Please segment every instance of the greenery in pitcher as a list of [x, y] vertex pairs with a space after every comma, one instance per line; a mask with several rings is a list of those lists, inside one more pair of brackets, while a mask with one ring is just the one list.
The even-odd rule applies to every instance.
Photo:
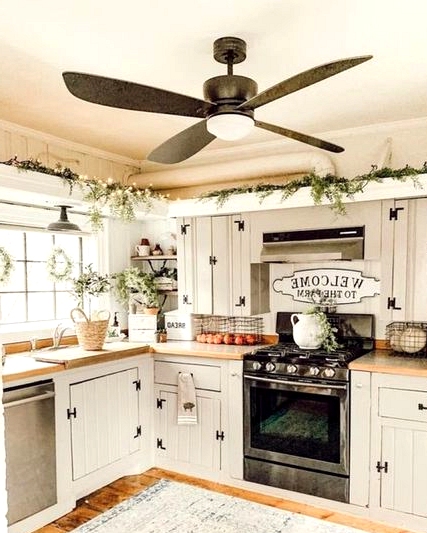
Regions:
[[321, 329], [320, 338], [318, 339], [321, 343], [321, 347], [328, 353], [332, 352], [340, 348], [340, 346], [336, 339], [335, 334], [337, 330], [333, 327], [331, 325], [327, 318], [327, 316], [318, 306], [314, 306], [303, 312], [306, 314], [312, 314], [316, 315], [318, 323]]

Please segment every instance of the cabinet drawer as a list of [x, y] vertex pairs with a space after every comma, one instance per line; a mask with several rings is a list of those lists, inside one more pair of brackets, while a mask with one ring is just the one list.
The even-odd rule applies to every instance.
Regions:
[[221, 370], [220, 366], [189, 364], [160, 361], [155, 361], [154, 368], [155, 383], [158, 383], [177, 386], [178, 380], [178, 373], [182, 372], [191, 373], [193, 376], [194, 383], [196, 388], [220, 392], [221, 388]]
[[379, 415], [386, 417], [425, 422], [427, 422], [427, 392], [423, 391], [406, 390], [390, 388], [380, 388], [379, 393]]

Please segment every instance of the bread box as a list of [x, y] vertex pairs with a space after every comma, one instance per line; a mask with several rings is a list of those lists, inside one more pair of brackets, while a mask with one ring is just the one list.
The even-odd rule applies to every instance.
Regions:
[[168, 340], [194, 340], [197, 334], [201, 332], [201, 315], [190, 313], [180, 313], [176, 310], [165, 312], [165, 326]]

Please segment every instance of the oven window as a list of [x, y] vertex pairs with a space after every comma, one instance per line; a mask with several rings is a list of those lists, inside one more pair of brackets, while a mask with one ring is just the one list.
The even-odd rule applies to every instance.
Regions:
[[251, 399], [250, 403], [251, 421], [251, 447], [294, 456], [340, 464], [340, 398], [333, 396], [328, 396], [317, 394], [269, 389], [257, 386], [250, 389]]

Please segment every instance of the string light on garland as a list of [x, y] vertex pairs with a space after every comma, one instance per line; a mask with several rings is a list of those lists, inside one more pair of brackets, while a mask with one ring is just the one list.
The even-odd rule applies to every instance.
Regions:
[[0, 247], [0, 285], [6, 285], [9, 280], [14, 267], [13, 265], [13, 261], [11, 256], [4, 247]]
[[119, 218], [125, 222], [130, 222], [136, 219], [135, 210], [142, 203], [146, 212], [153, 208], [153, 199], [166, 200], [164, 195], [152, 190], [152, 186], [143, 188], [128, 185], [124, 186], [109, 178], [105, 181], [99, 178], [89, 178], [85, 175], [80, 175], [67, 168], [60, 165], [54, 168], [49, 168], [36, 159], [31, 159], [20, 161], [16, 157], [0, 163], [21, 169], [53, 175], [62, 179], [69, 187], [70, 194], [72, 194], [74, 186], [78, 186], [83, 193], [83, 200], [89, 203], [89, 216], [92, 230], [96, 232], [103, 228], [102, 217], [102, 209], [105, 207], [109, 208], [111, 215]]
[[73, 262], [68, 256], [63, 249], [59, 247], [55, 247], [52, 251], [47, 260], [46, 265], [47, 272], [50, 279], [55, 282], [60, 282], [69, 280], [71, 277], [73, 269]]
[[322, 176], [312, 173], [283, 184], [273, 184], [263, 183], [207, 192], [200, 195], [199, 200], [205, 200], [214, 199], [218, 207], [222, 207], [228, 199], [235, 195], [249, 193], [255, 194], [261, 202], [275, 192], [280, 192], [282, 201], [290, 197], [302, 188], [310, 188], [313, 201], [317, 206], [325, 200], [330, 202], [332, 209], [341, 214], [345, 214], [344, 198], [353, 199], [355, 194], [363, 192], [368, 184], [374, 182], [380, 183], [383, 178], [389, 178], [399, 181], [405, 181], [411, 178], [415, 186], [420, 186], [418, 175], [427, 173], [427, 161], [419, 169], [408, 166], [396, 170], [386, 167], [379, 169], [374, 165], [368, 174], [360, 175], [350, 179], [329, 174]]

